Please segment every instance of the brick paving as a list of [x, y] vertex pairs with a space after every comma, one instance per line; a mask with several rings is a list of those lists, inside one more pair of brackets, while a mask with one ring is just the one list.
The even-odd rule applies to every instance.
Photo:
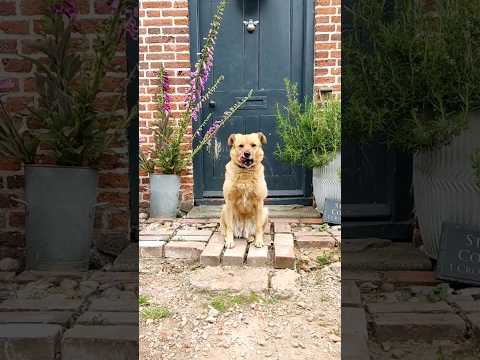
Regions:
[[339, 246], [341, 231], [338, 227], [328, 228], [322, 224], [322, 218], [275, 218], [264, 227], [264, 248], [256, 248], [244, 239], [236, 239], [234, 249], [224, 249], [224, 237], [220, 234], [218, 219], [187, 219], [169, 220], [155, 219], [140, 232], [140, 256], [147, 258], [162, 257], [195, 260], [206, 266], [218, 266], [222, 265], [239, 266], [286, 268], [294, 269], [296, 265], [295, 248], [302, 249], [314, 248], [321, 249], [332, 249]]
[[132, 359], [138, 355], [138, 272], [102, 272], [70, 273], [25, 271], [15, 276], [1, 277], [0, 286], [2, 298], [0, 304], [0, 346], [6, 358], [10, 359], [69, 360], [85, 359], [96, 360], [113, 360]]

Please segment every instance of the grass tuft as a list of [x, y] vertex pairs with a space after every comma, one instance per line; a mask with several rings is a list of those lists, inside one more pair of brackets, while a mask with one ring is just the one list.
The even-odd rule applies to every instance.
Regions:
[[317, 255], [316, 261], [320, 268], [322, 268], [328, 265], [337, 261], [333, 253], [329, 252], [324, 252], [322, 255], [318, 256]]
[[150, 307], [145, 307], [140, 310], [141, 315], [143, 319], [147, 320], [148, 319], [157, 320], [165, 318], [171, 315], [171, 312], [167, 307], [163, 306], [151, 306], [153, 307], [148, 306]]
[[225, 293], [217, 295], [212, 297], [210, 301], [210, 306], [220, 312], [224, 312], [233, 307], [237, 305], [242, 306], [256, 303], [260, 303], [270, 304], [274, 303], [274, 299], [265, 298], [253, 292], [249, 294], [231, 294]]

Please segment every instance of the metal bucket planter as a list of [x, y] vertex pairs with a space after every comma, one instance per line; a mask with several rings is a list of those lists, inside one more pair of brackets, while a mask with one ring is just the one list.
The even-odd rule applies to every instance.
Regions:
[[170, 175], [150, 174], [150, 217], [157, 218], [176, 218], [179, 201], [180, 181], [180, 177], [176, 175]]
[[341, 200], [341, 181], [339, 173], [341, 168], [341, 153], [337, 152], [336, 156], [330, 163], [320, 168], [313, 168], [312, 182], [315, 201], [318, 211], [323, 212], [324, 205], [326, 197], [336, 200]]
[[97, 191], [97, 172], [90, 168], [29, 165], [25, 167], [26, 242], [26, 267], [31, 270], [60, 271], [88, 271], [89, 258], [92, 236]]
[[442, 222], [446, 221], [471, 225], [479, 225], [478, 215], [480, 211], [480, 191], [476, 188], [471, 158], [473, 151], [479, 147], [480, 127], [480, 113], [473, 113], [470, 118], [468, 127], [447, 146], [435, 151], [416, 154], [414, 158], [413, 185], [414, 189], [415, 211], [417, 215], [425, 253], [435, 260], [438, 256]]

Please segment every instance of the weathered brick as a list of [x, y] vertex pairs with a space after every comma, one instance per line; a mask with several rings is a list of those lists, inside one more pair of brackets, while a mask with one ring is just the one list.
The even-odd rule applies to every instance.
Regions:
[[415, 285], [436, 285], [440, 283], [440, 280], [437, 279], [435, 273], [430, 271], [388, 271], [383, 273], [384, 281], [391, 282], [396, 284]]
[[278, 222], [274, 222], [274, 232], [277, 233], [290, 233], [292, 232], [291, 225], [288, 223]]
[[234, 242], [234, 247], [229, 249], [225, 249], [222, 261], [223, 265], [236, 266], [243, 265], [245, 259], [247, 247], [247, 241], [244, 239], [235, 239]]
[[173, 241], [175, 242], [170, 242], [165, 245], [164, 249], [165, 257], [170, 258], [188, 259], [195, 260], [199, 260], [201, 253], [205, 247], [205, 243], [201, 242], [181, 241]]
[[139, 320], [138, 312], [97, 312], [87, 311], [78, 318], [76, 324], [81, 325], [137, 325]]
[[160, 258], [164, 256], [164, 253], [165, 241], [160, 241], [156, 240], [150, 241], [144, 241], [140, 240], [139, 243], [139, 251], [140, 257], [145, 258]]
[[324, 236], [309, 235], [305, 236], [296, 236], [296, 243], [299, 248], [314, 248], [329, 249], [334, 248], [336, 244], [336, 240], [331, 236]]
[[431, 341], [437, 339], [460, 339], [464, 337], [466, 330], [466, 325], [462, 318], [457, 315], [449, 313], [436, 314], [420, 313], [386, 313], [384, 314], [378, 314], [374, 316], [373, 321], [376, 337], [378, 341], [382, 342], [387, 341], [416, 339], [423, 341]]
[[74, 313], [65, 311], [17, 311], [11, 312], [5, 311], [7, 312], [0, 312], [0, 328], [4, 324], [56, 324], [66, 326], [70, 323], [73, 317]]
[[79, 360], [83, 359], [98, 360], [104, 360], [133, 359], [138, 357], [138, 327], [126, 325], [106, 326], [91, 326], [77, 325], [71, 329], [67, 330], [62, 339], [62, 357], [71, 360]]
[[0, 347], [9, 352], [2, 352], [6, 355], [5, 359], [19, 359], [52, 360], [56, 359], [56, 355], [59, 349], [62, 327], [58, 325], [44, 324], [3, 324], [0, 328]]
[[293, 243], [293, 238], [290, 243], [287, 242], [283, 243], [277, 241], [276, 236], [274, 242], [274, 268], [289, 268], [293, 269], [295, 266], [295, 255]]
[[259, 267], [266, 266], [269, 264], [269, 250], [268, 246], [264, 246], [260, 248], [255, 247], [253, 244], [250, 244], [248, 251], [247, 258], [247, 265], [255, 267]]
[[450, 313], [454, 310], [445, 302], [429, 302], [425, 303], [417, 302], [399, 302], [397, 303], [374, 303], [368, 304], [368, 308], [369, 312], [373, 314], [388, 313]]
[[216, 266], [220, 265], [221, 260], [221, 256], [223, 252], [224, 248], [224, 243], [216, 242], [209, 242], [203, 251], [200, 257], [200, 262], [202, 265], [209, 266]]

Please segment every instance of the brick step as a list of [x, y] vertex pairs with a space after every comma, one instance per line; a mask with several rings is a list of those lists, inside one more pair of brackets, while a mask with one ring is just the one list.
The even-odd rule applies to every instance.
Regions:
[[420, 341], [430, 341], [438, 339], [463, 339], [466, 332], [466, 324], [462, 318], [452, 313], [378, 313], [373, 316], [373, 325], [375, 336], [379, 342], [397, 340], [402, 341], [414, 338]]

